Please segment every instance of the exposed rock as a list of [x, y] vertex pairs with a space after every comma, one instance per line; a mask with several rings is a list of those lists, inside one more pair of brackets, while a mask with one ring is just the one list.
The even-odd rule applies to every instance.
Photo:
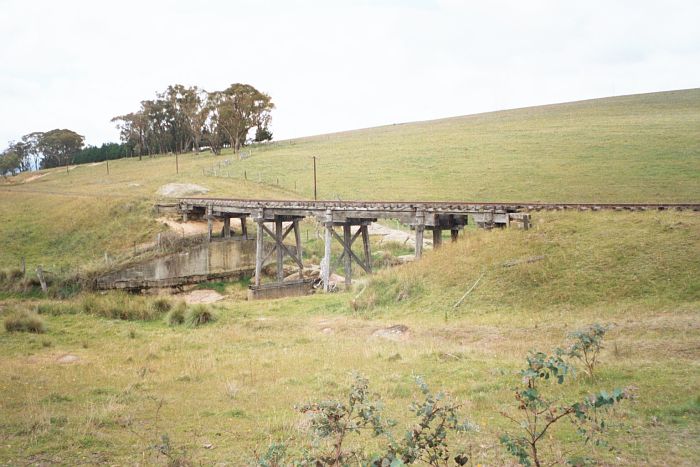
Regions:
[[[393, 229], [384, 225], [374, 222], [369, 227], [369, 235], [376, 236], [382, 236], [380, 244], [391, 242], [400, 243], [410, 248], [415, 248], [415, 232], [406, 232], [401, 230]], [[424, 237], [424, 247], [432, 248], [432, 241]]]
[[404, 325], [394, 325], [389, 327], [377, 330], [372, 333], [372, 336], [375, 337], [396, 341], [404, 340], [411, 336], [408, 327]]
[[66, 354], [55, 360], [59, 363], [65, 364], [74, 363], [80, 360], [78, 356], [70, 354]]
[[199, 185], [193, 184], [170, 183], [160, 187], [157, 194], [164, 197], [170, 197], [175, 198], [208, 193], [209, 189]]

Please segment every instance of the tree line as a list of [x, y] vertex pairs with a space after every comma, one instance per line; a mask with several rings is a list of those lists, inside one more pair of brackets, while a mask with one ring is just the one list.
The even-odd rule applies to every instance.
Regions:
[[120, 132], [121, 143], [107, 143], [97, 146], [84, 147], [84, 137], [69, 129], [56, 129], [46, 132], [33, 132], [25, 135], [18, 141], [11, 141], [6, 149], [0, 153], [0, 176], [13, 175], [20, 172], [128, 157], [193, 151], [198, 152], [206, 147], [218, 155], [224, 147], [231, 147], [236, 153], [248, 142], [251, 131], [255, 130], [252, 140], [258, 142], [272, 140], [272, 133], [269, 128], [273, 103], [270, 96], [247, 84], [234, 83], [223, 91], [208, 92], [196, 86], [188, 87], [178, 84], [168, 86], [166, 90], [156, 94], [155, 99], [142, 101], [139, 110], [112, 118]]
[[248, 84], [235, 83], [222, 91], [208, 92], [196, 86], [188, 87], [179, 84], [168, 86], [164, 92], [157, 93], [155, 99], [142, 101], [138, 111], [112, 118], [120, 132], [121, 141], [128, 147], [133, 154], [140, 156], [167, 153], [180, 153], [192, 150], [198, 152], [203, 148], [209, 148], [215, 154], [220, 154], [222, 147], [231, 147], [236, 153], [246, 144], [250, 131], [255, 129], [254, 141], [259, 142], [271, 140], [272, 136], [269, 126], [271, 119], [271, 111], [274, 107], [271, 97]]
[[9, 143], [9, 147], [0, 154], [0, 175], [4, 176], [11, 175], [24, 171], [63, 166], [73, 163], [75, 158], [84, 147], [84, 137], [69, 129], [55, 129], [47, 132], [33, 132], [23, 136], [19, 141]]

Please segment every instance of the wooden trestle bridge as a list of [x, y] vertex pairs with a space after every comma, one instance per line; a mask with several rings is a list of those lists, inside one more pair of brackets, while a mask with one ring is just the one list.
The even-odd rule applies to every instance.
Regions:
[[[395, 219], [410, 226], [415, 232], [415, 257], [421, 258], [425, 229], [432, 232], [433, 247], [437, 248], [441, 245], [443, 230], [449, 230], [453, 241], [457, 240], [460, 232], [468, 222], [470, 216], [479, 228], [505, 227], [515, 223], [525, 229], [530, 227], [530, 211], [547, 210], [654, 210], [687, 209], [696, 211], [700, 209], [699, 204], [572, 204], [504, 203], [426, 202], [338, 201], [262, 200], [204, 198], [181, 198], [178, 203], [178, 209], [186, 222], [189, 217], [204, 218], [208, 219], [208, 235], [211, 240], [214, 218], [223, 219], [223, 237], [231, 237], [231, 217], [240, 219], [243, 238], [248, 238], [247, 219], [251, 218], [256, 224], [256, 251], [255, 288], [261, 288], [261, 274], [263, 265], [272, 254], [276, 255], [276, 277], [278, 285], [284, 282], [283, 264], [287, 256], [299, 267], [299, 277], [303, 278], [302, 248], [299, 221], [309, 217], [317, 219], [325, 228], [325, 254], [321, 269], [321, 276], [324, 288], [328, 291], [331, 268], [331, 244], [334, 239], [342, 245], [343, 251], [339, 259], [343, 261], [346, 285], [351, 283], [353, 261], [369, 274], [372, 270], [368, 226], [379, 219]], [[362, 238], [362, 253], [358, 256], [351, 247], [358, 238]], [[264, 241], [266, 235], [275, 242], [273, 248], [265, 254]], [[290, 233], [294, 234], [295, 248], [284, 243]]]

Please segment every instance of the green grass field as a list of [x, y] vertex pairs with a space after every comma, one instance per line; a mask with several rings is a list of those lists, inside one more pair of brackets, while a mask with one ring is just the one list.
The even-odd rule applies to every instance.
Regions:
[[[513, 460], [498, 443], [498, 435], [514, 428], [498, 411], [515, 409], [513, 390], [529, 349], [548, 351], [565, 344], [567, 333], [597, 321], [610, 326], [596, 380], [579, 374], [554, 392], [573, 398], [599, 390], [634, 385], [637, 398], [617, 408], [607, 439], [617, 450], [593, 447], [588, 453], [606, 465], [699, 465], [700, 424], [700, 216], [691, 212], [642, 212], [554, 213], [534, 213], [532, 230], [467, 231], [460, 241], [426, 253], [422, 261], [382, 271], [350, 292], [259, 302], [244, 301], [242, 284], [212, 286], [231, 294], [212, 308], [220, 319], [201, 327], [169, 326], [164, 319], [145, 321], [114, 320], [83, 311], [82, 304], [111, 298], [86, 295], [59, 302], [38, 298], [7, 296], [0, 300], [0, 317], [4, 320], [15, 309], [44, 309], [45, 334], [0, 331], [0, 464], [163, 464], [172, 461], [157, 447], [168, 434], [172, 456], [186, 458], [192, 465], [245, 465], [272, 442], [285, 442], [293, 453], [308, 442], [308, 423], [293, 409], [296, 404], [346, 395], [353, 370], [366, 375], [401, 428], [410, 422], [406, 408], [418, 394], [412, 378], [422, 374], [432, 389], [445, 389], [462, 404], [462, 413], [480, 427], [454, 442], [471, 453], [470, 465], [512, 465]], [[589, 201], [698, 201], [700, 140], [700, 90], [693, 90], [606, 99], [363, 130], [253, 147], [251, 157], [242, 161], [208, 155], [181, 155], [179, 176], [172, 156], [110, 162], [110, 175], [103, 164], [54, 171], [36, 180], [29, 173], [0, 184], [0, 270], [17, 266], [22, 255], [33, 265], [59, 268], [98, 260], [106, 252], [128, 251], [135, 243], [149, 242], [162, 227], [152, 209], [158, 187], [171, 182], [200, 183], [217, 196], [285, 198], [310, 196], [311, 155], [319, 156], [321, 198]], [[548, 435], [544, 455], [551, 462], [586, 451], [570, 427]], [[375, 332], [399, 323], [409, 330], [396, 341], [376, 336]], [[204, 176], [202, 171], [229, 159], [226, 177]], [[365, 450], [377, 449], [377, 441], [363, 439]], [[318, 251], [318, 241], [310, 240], [309, 253]], [[453, 306], [479, 280], [458, 307]]]

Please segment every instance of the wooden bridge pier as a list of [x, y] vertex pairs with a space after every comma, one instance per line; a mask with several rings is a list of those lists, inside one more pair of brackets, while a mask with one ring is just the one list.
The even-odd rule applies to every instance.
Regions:
[[[352, 282], [352, 263], [354, 262], [362, 268], [366, 273], [372, 273], [371, 259], [371, 249], [369, 238], [368, 226], [377, 219], [373, 218], [350, 218], [343, 220], [333, 220], [333, 212], [327, 212], [324, 221], [325, 232], [324, 241], [324, 264], [322, 268], [322, 280], [325, 292], [329, 287], [329, 280], [332, 268], [333, 262], [331, 258], [331, 244], [333, 239], [337, 240], [343, 247], [343, 251], [339, 257], [337, 262], [342, 262], [344, 267], [345, 283], [346, 287], [350, 286]], [[358, 256], [352, 249], [353, 244], [360, 236], [362, 239], [363, 249], [362, 257]], [[342, 238], [335, 230], [336, 227], [342, 227]], [[352, 233], [352, 226], [357, 226], [356, 232]]]
[[223, 222], [223, 226], [221, 230], [221, 236], [224, 238], [231, 238], [232, 236], [231, 219], [239, 219], [241, 226], [241, 235], [244, 240], [248, 240], [247, 227], [247, 219], [248, 215], [238, 214], [233, 214], [223, 213], [222, 216]]
[[442, 214], [433, 214], [426, 216], [425, 212], [417, 212], [411, 226], [416, 231], [415, 242], [415, 256], [417, 260], [422, 256], [424, 233], [426, 229], [432, 232], [433, 248], [438, 249], [442, 244], [442, 236], [443, 230], [450, 230], [451, 234], [451, 240], [454, 242], [458, 240], [460, 231], [468, 224], [468, 215]]
[[[273, 219], [265, 218], [262, 210], [255, 213], [253, 219], [257, 223], [255, 284], [257, 288], [260, 286], [262, 270], [263, 265], [271, 255], [276, 254], [276, 280], [281, 283], [284, 281], [284, 266], [285, 255], [291, 258], [298, 266], [300, 279], [303, 279], [303, 268], [301, 239], [299, 223], [304, 217], [292, 215], [274, 215]], [[291, 232], [294, 232], [296, 250], [293, 251], [283, 242]], [[265, 255], [264, 248], [264, 244], [265, 234], [274, 241], [273, 248]], [[268, 223], [274, 226], [274, 231], [265, 224]], [[289, 224], [284, 228], [284, 223]]]

